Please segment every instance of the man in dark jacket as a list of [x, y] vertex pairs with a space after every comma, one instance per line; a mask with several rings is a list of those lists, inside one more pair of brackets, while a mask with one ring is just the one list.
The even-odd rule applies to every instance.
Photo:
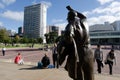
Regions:
[[41, 61], [43, 65], [43, 68], [47, 68], [50, 63], [50, 61], [49, 57], [45, 54], [45, 55], [42, 59]]
[[97, 68], [98, 73], [101, 73], [101, 67], [103, 67], [103, 62], [102, 64], [103, 58], [103, 52], [100, 45], [97, 45], [97, 47], [94, 52], [94, 59], [95, 59], [97, 63], [97, 66], [98, 70]]

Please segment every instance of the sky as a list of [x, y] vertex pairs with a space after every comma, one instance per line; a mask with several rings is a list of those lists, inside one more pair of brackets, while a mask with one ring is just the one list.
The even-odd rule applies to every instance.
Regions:
[[47, 12], [47, 25], [51, 25], [60, 26], [60, 30], [61, 29], [65, 30], [64, 29], [67, 24], [67, 19], [66, 21], [68, 10], [67, 11], [66, 6], [70, 5], [73, 9], [86, 15], [88, 24], [90, 27], [90, 25], [99, 24], [104, 24], [104, 22], [109, 21], [107, 22], [111, 23], [115, 21], [120, 20], [120, 0], [0, 0], [0, 26], [4, 26], [7, 30], [15, 30], [16, 32], [18, 31], [18, 27], [23, 26], [24, 16], [24, 7], [35, 4], [40, 3], [44, 3], [48, 5]]

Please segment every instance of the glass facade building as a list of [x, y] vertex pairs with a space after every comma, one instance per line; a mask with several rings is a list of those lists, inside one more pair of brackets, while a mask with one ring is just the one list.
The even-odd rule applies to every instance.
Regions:
[[115, 21], [115, 22], [111, 24], [107, 23], [107, 25], [105, 24], [100, 26], [100, 24], [96, 25], [90, 26], [90, 38], [91, 44], [96, 45], [96, 44], [107, 45], [120, 45], [120, 29], [119, 31], [120, 25], [120, 21]]
[[96, 44], [109, 45], [120, 45], [120, 31], [104, 31], [106, 32], [103, 31], [101, 32], [90, 32], [91, 45], [92, 44]]

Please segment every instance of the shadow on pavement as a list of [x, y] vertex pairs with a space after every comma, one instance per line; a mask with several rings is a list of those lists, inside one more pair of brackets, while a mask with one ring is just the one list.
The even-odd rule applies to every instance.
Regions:
[[21, 68], [18, 70], [38, 70], [39, 68], [35, 66], [28, 68]]

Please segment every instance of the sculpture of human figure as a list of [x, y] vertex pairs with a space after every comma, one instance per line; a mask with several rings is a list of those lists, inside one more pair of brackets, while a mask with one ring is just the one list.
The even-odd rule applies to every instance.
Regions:
[[85, 16], [81, 13], [78, 12], [74, 10], [69, 6], [65, 7], [69, 10], [67, 18], [68, 22], [68, 23], [65, 29], [65, 34], [66, 40], [67, 42], [72, 39], [70, 38], [73, 37], [74, 37], [74, 31], [77, 29], [80, 33], [81, 39], [85, 38], [84, 39], [83, 41], [89, 43], [90, 38], [89, 37], [89, 32], [88, 34], [89, 30], [89, 27], [88, 27], [86, 19], [87, 19], [86, 16]]
[[65, 29], [64, 39], [60, 41], [58, 45], [58, 50], [57, 48], [59, 55], [59, 64], [61, 65], [64, 61], [67, 55], [68, 55], [67, 60], [65, 67], [65, 68], [68, 72], [69, 76], [75, 80], [94, 80], [93, 71], [93, 55], [91, 49], [89, 47], [89, 40], [90, 40], [88, 32], [89, 32], [89, 29], [87, 24], [86, 23], [86, 17], [82, 14], [74, 10], [69, 6], [65, 7], [69, 10], [67, 18], [68, 22], [68, 23]]

